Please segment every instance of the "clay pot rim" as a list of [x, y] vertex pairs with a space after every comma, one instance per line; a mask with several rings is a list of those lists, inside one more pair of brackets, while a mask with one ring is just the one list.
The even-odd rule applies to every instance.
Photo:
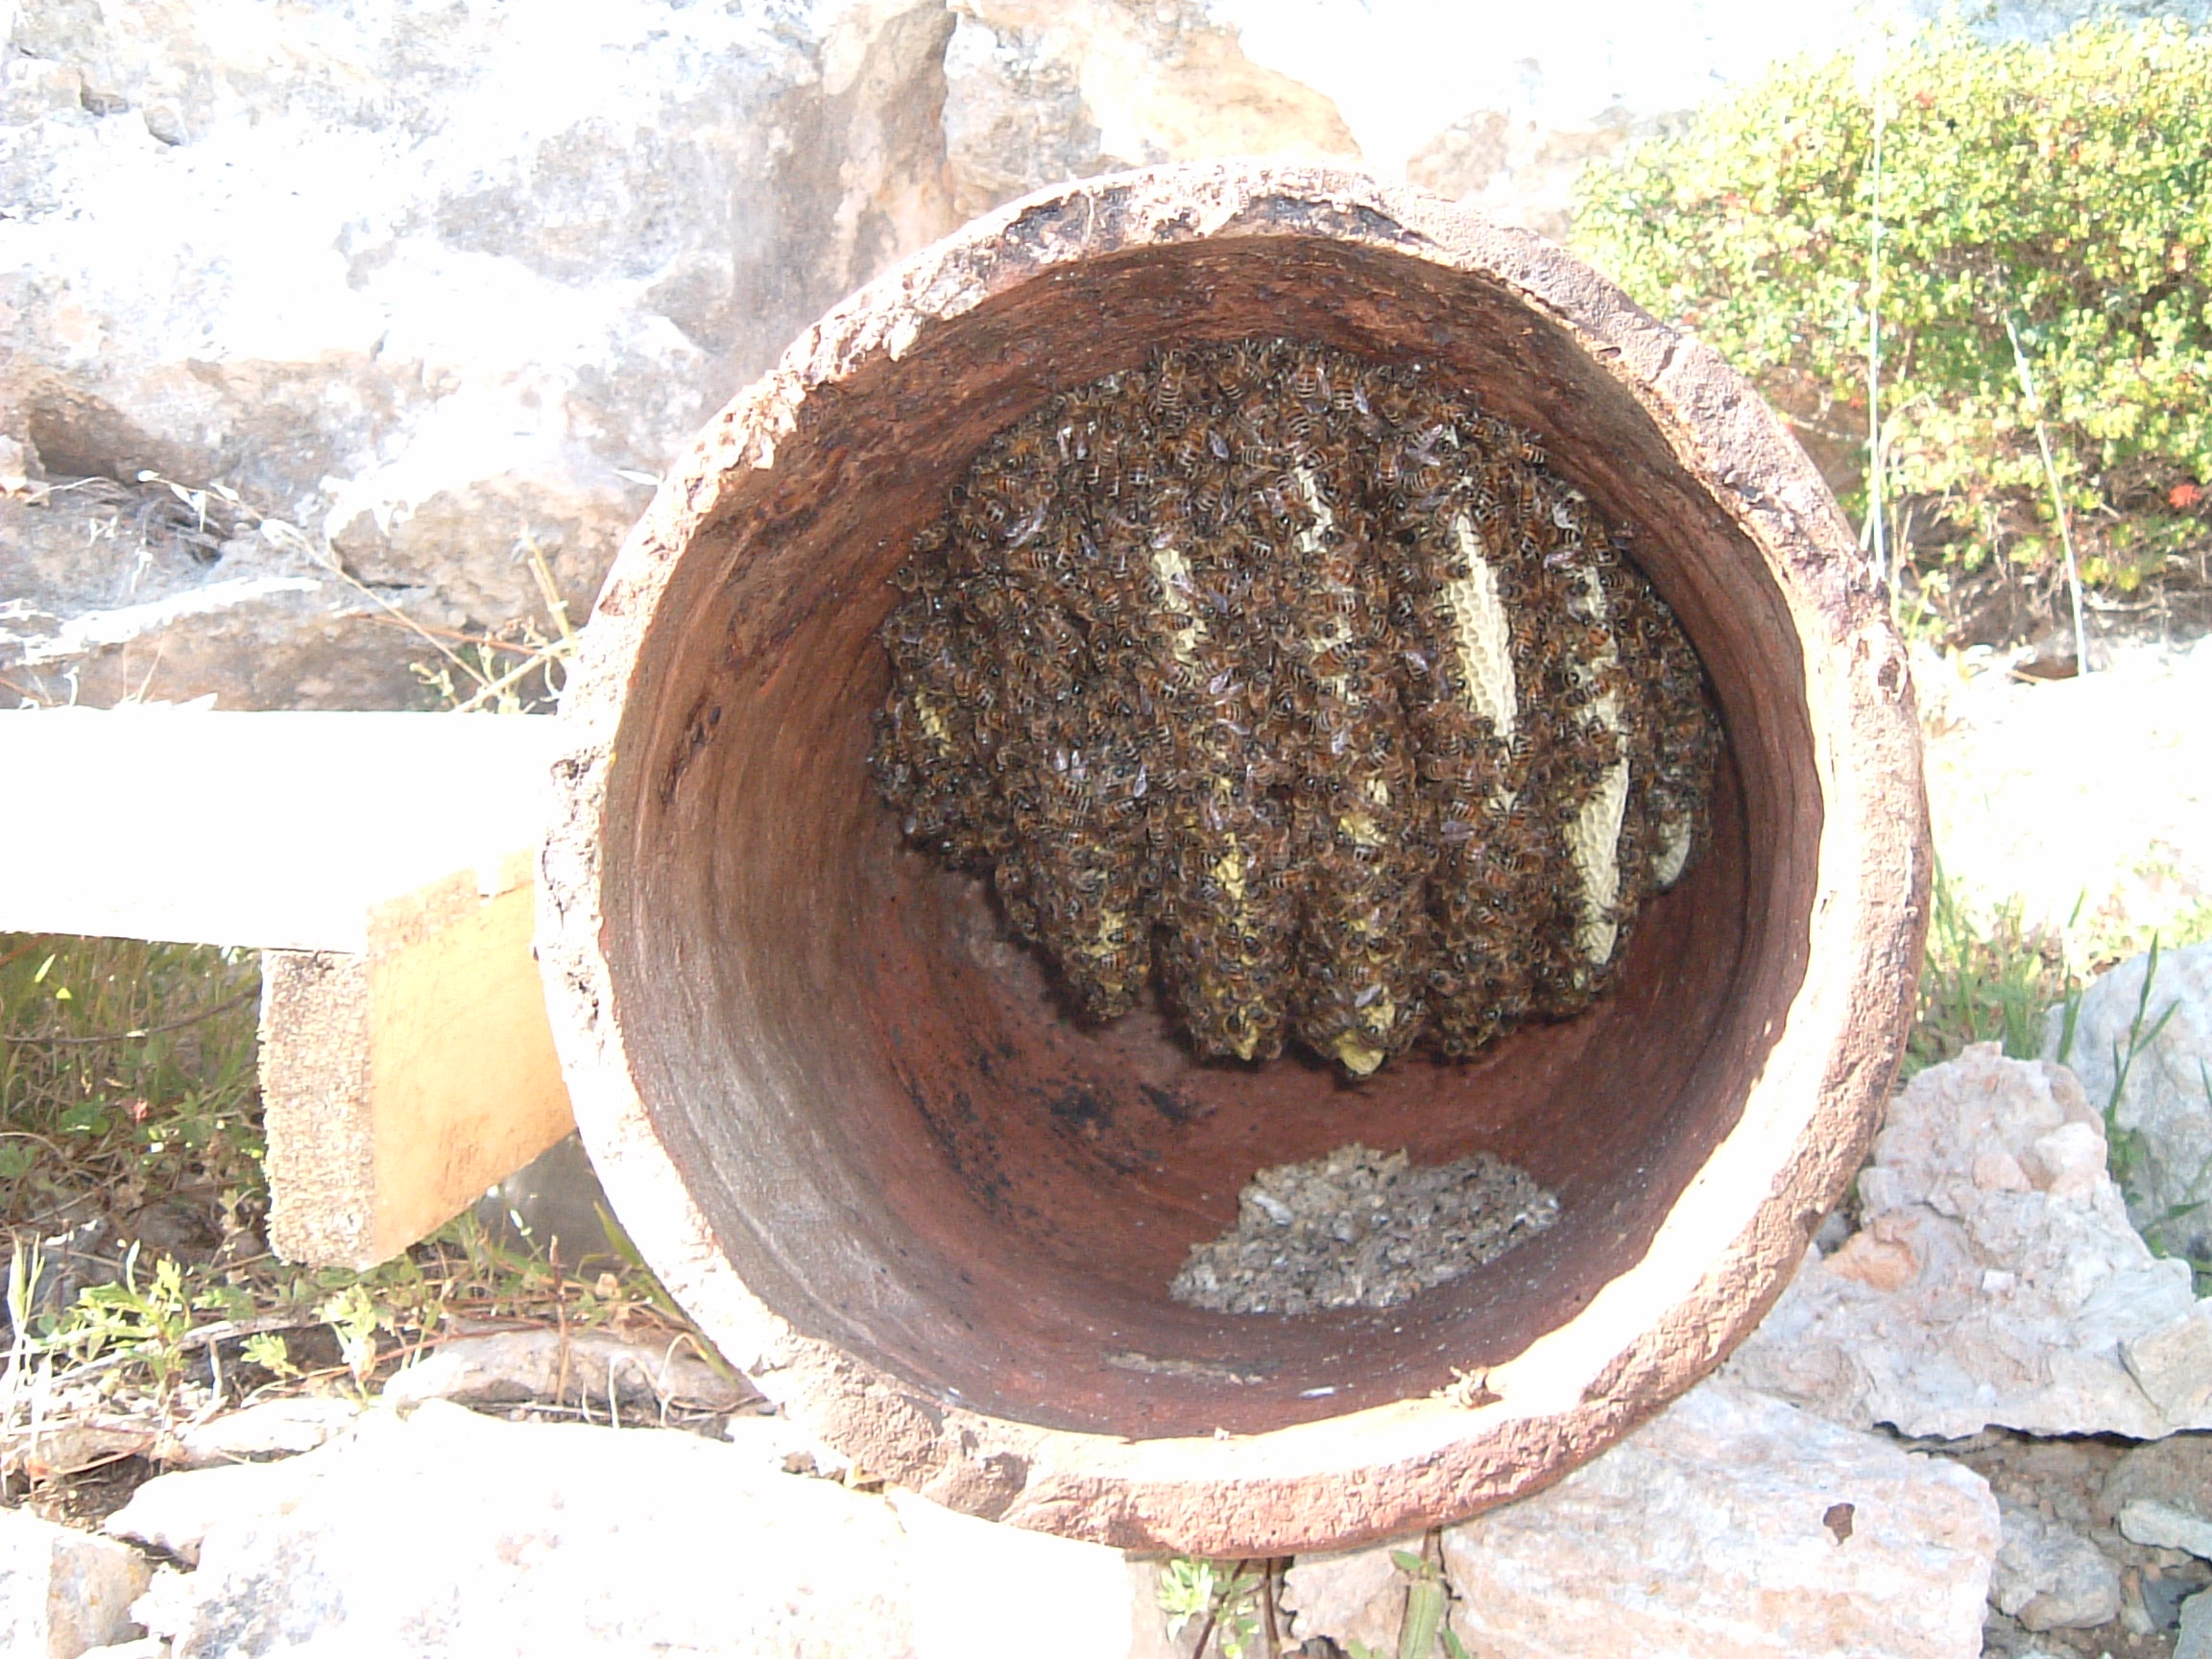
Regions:
[[[873, 1470], [959, 1507], [1100, 1543], [1226, 1555], [1274, 1553], [1385, 1534], [1517, 1497], [1618, 1438], [1712, 1368], [1785, 1286], [1811, 1233], [1861, 1158], [1894, 1072], [1925, 926], [1930, 857], [1916, 724], [1906, 662], [1884, 600], [1828, 491], [1770, 413], [1712, 350], [1652, 320], [1592, 272], [1531, 233], [1494, 225], [1444, 200], [1336, 169], [1230, 163], [1151, 168], [1046, 188], [981, 218], [894, 269], [832, 310], [708, 425], [623, 545], [586, 633], [562, 709], [572, 741], [555, 769], [556, 808], [541, 865], [539, 948], [554, 1031], [585, 1141], [624, 1225], [664, 1284], [732, 1360], [813, 1431]], [[1805, 981], [1742, 1110], [1636, 1264], [1488, 1381], [1501, 1399], [1479, 1408], [1428, 1398], [1246, 1436], [1145, 1440], [1035, 1426], [964, 1408], [794, 1327], [746, 1286], [655, 1138], [628, 1060], [601, 936], [601, 840], [626, 698], [680, 554], [720, 513], [735, 477], [769, 467], [805, 397], [879, 352], [899, 359], [924, 330], [1066, 265], [1118, 251], [1284, 231], [1238, 219], [1268, 201], [1299, 204], [1335, 243], [1382, 249], [1491, 280], [1559, 327], [1625, 389], [1765, 562], [1797, 634], [1823, 810]], [[1123, 232], [1101, 246], [1070, 218], [1111, 193]], [[1365, 1491], [1359, 1514], [1339, 1511], [1345, 1486]], [[974, 1479], [995, 1463], [1019, 1472], [1011, 1482]], [[1858, 994], [1869, 984], [1897, 988], [1880, 1002]]]

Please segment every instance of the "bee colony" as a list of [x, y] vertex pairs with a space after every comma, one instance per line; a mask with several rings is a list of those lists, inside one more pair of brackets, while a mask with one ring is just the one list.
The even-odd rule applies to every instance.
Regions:
[[1367, 362], [1311, 343], [1250, 340], [1173, 351], [1055, 398], [987, 445], [894, 578], [903, 596], [880, 630], [894, 670], [870, 765], [910, 839], [955, 866], [990, 876], [1011, 926], [1045, 950], [1084, 1016], [1106, 1021], [1131, 1010], [1154, 980], [1201, 1058], [1271, 1059], [1290, 1037], [1357, 1078], [1423, 1041], [1458, 1058], [1525, 1022], [1577, 1014], [1608, 986], [1641, 904], [1680, 878], [1708, 834], [1707, 799], [1720, 738], [1699, 662], [1678, 625], [1583, 494], [1550, 471], [1537, 442], [1416, 369]]

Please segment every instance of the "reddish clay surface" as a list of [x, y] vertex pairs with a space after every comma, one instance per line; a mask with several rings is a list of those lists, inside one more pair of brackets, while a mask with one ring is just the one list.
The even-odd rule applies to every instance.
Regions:
[[[709, 427], [631, 539], [602, 597], [565, 712], [576, 737], [546, 857], [541, 954], [580, 1122], [625, 1225], [709, 1334], [777, 1400], [871, 1467], [971, 1511], [1099, 1541], [1235, 1554], [1315, 1547], [1455, 1518], [1561, 1475], [1706, 1371], [1775, 1296], [1859, 1157], [1893, 1071], [1919, 956], [1928, 868], [1916, 736], [1901, 651], [1844, 524], [1804, 456], [1716, 357], [1660, 326], [1565, 253], [1431, 199], [1333, 172], [1224, 167], [1161, 170], [1063, 187], [980, 221], [846, 302]], [[1202, 1067], [1154, 1014], [1093, 1029], [1072, 1022], [979, 887], [904, 848], [863, 766], [887, 668], [871, 633], [894, 598], [885, 577], [984, 440], [1052, 394], [1142, 360], [1153, 346], [1257, 333], [1310, 337], [1371, 358], [1439, 363], [1493, 412], [1539, 432], [1557, 469], [1620, 525], [1706, 661], [1729, 733], [1711, 849], [1639, 925], [1619, 993], [1584, 1019], [1516, 1033], [1464, 1067], [1413, 1058], [1358, 1085], [1314, 1062]], [[1168, 1302], [1165, 1286], [1190, 1244], [1222, 1229], [1253, 1170], [1356, 1140], [1434, 1161], [1492, 1149], [1559, 1192], [1559, 1224], [1490, 1266], [1397, 1309], [1290, 1319], [1204, 1313]], [[1499, 1401], [1476, 1410], [1431, 1397], [1459, 1372], [1491, 1368]]]

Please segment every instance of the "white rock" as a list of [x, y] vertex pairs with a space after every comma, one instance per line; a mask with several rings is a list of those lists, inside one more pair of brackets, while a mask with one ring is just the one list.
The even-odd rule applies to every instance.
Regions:
[[1005, 1527], [949, 1510], [913, 1494], [892, 1489], [886, 1497], [906, 1537], [903, 1558], [916, 1652], [928, 1659], [1027, 1659], [1047, 1646], [1056, 1659], [1181, 1659], [1168, 1643], [1153, 1565], [1130, 1560], [1119, 1551]]
[[1132, 5], [1120, 0], [957, 0], [958, 24], [946, 54], [945, 148], [961, 218], [971, 217], [1045, 183], [1159, 161], [1238, 156], [1288, 161], [1358, 163], [1360, 149], [1329, 96], [1247, 58], [1235, 32], [1214, 21], [1202, 0]]
[[1988, 1574], [1999, 1541], [1998, 1506], [1981, 1478], [1960, 1465], [1912, 1454], [1738, 1386], [1712, 1381], [1683, 1397], [1657, 1419], [1547, 1491], [1445, 1530], [1443, 1561], [1455, 1594], [1453, 1624], [1470, 1650], [1490, 1659], [1966, 1659], [1980, 1651]]
[[2155, 1259], [2128, 1222], [2118, 1188], [2092, 1167], [2102, 1122], [2070, 1072], [2050, 1063], [2007, 1061], [1993, 1044], [1919, 1073], [1894, 1101], [1859, 1185], [1862, 1229], [1830, 1258], [1814, 1252], [1776, 1309], [1729, 1361], [1726, 1374], [1851, 1425], [1891, 1424], [1910, 1435], [1966, 1436], [1992, 1423], [2048, 1435], [2110, 1431], [2147, 1439], [2212, 1421], [2196, 1347], [2208, 1334], [2184, 1262]]
[[2212, 1521], [2201, 1515], [2153, 1500], [2137, 1499], [2124, 1504], [2117, 1517], [2117, 1526], [2128, 1538], [2142, 1545], [2185, 1551], [2206, 1560], [2212, 1560]]
[[1593, 120], [1558, 127], [1503, 108], [1481, 109], [1455, 122], [1407, 159], [1408, 181], [1460, 201], [1503, 222], [1519, 224], [1564, 243], [1570, 233], [1573, 188], [1587, 166], [1609, 157], [1631, 140], [1654, 130], [1653, 124], [1634, 120], [1616, 103]]
[[286, 1512], [332, 1467], [327, 1450], [324, 1456], [290, 1458], [265, 1464], [248, 1463], [218, 1465], [156, 1477], [136, 1487], [128, 1503], [108, 1516], [104, 1527], [110, 1536], [145, 1545], [191, 1565], [198, 1563], [204, 1539], [216, 1529], [252, 1525], [264, 1516]]
[[2065, 1524], [2009, 1500], [2000, 1502], [2003, 1536], [1990, 1579], [1989, 1601], [2032, 1631], [2094, 1627], [2118, 1617], [2122, 1603], [2120, 1570], [2096, 1546]]
[[678, 1407], [708, 1411], [733, 1411], [761, 1396], [741, 1379], [729, 1381], [701, 1358], [688, 1338], [647, 1347], [598, 1331], [570, 1333], [535, 1329], [452, 1339], [390, 1379], [380, 1396], [385, 1404], [401, 1407], [432, 1399], [477, 1403], [584, 1397], [604, 1405], [613, 1389], [629, 1405]]
[[[2099, 1108], [2113, 1104], [2114, 1122], [2130, 1137], [2135, 1160], [2118, 1160], [2131, 1215], [2156, 1244], [2177, 1255], [2212, 1257], [2212, 943], [2161, 952], [2145, 999], [2145, 982], [2151, 969], [2148, 953], [2132, 958], [2089, 984], [2081, 998], [2067, 1060]], [[2064, 1010], [2054, 1008], [2046, 1018], [2044, 1053], [2055, 1058], [2063, 1029]], [[2131, 1031], [2139, 1049], [2127, 1069], [2127, 1085], [2114, 1104], [2119, 1064], [2128, 1060]], [[2140, 1040], [2165, 1021], [2149, 1044]]]
[[2127, 1366], [2146, 1394], [2156, 1403], [2172, 1422], [2193, 1426], [2212, 1426], [2212, 1300], [2202, 1301], [2157, 1329], [2124, 1344], [2123, 1353]]
[[2172, 1659], [2212, 1659], [2212, 1591], [2204, 1591], [2191, 1598], [2182, 1604], [2178, 1628]]
[[2071, 1121], [2034, 1140], [2021, 1155], [2018, 1162], [2031, 1186], [2058, 1198], [2091, 1193], [2106, 1177], [2106, 1144], [2100, 1125], [2084, 1121]]
[[157, 1450], [157, 1459], [170, 1467], [187, 1470], [296, 1455], [316, 1449], [353, 1426], [362, 1408], [354, 1401], [333, 1396], [273, 1399], [179, 1430]]
[[[161, 1575], [137, 1606], [151, 1632], [173, 1642], [175, 1659], [289, 1650], [349, 1655], [405, 1652], [417, 1659], [638, 1653], [946, 1659], [1034, 1653], [1041, 1630], [1073, 1654], [1163, 1659], [1152, 1576], [1117, 1551], [1027, 1534], [941, 1511], [919, 1498], [864, 1496], [830, 1481], [783, 1473], [773, 1435], [744, 1435], [733, 1445], [678, 1432], [498, 1421], [434, 1399], [408, 1412], [370, 1410], [352, 1435], [289, 1462], [204, 1471], [150, 1481], [139, 1499], [178, 1511], [172, 1536], [197, 1534], [198, 1571]], [[220, 1476], [265, 1486], [258, 1507], [224, 1494], [193, 1522], [172, 1491]], [[154, 1528], [127, 1512], [118, 1522], [138, 1536]]]
[[[0, 97], [0, 292], [11, 367], [0, 373], [0, 425], [56, 473], [226, 481], [305, 538], [281, 574], [307, 587], [266, 591], [44, 664], [42, 684], [79, 670], [88, 701], [153, 675], [152, 696], [221, 692], [226, 705], [419, 695], [404, 664], [433, 652], [419, 637], [354, 617], [376, 607], [328, 566], [325, 540], [353, 573], [421, 619], [451, 625], [545, 615], [522, 540], [541, 548], [577, 621], [652, 482], [706, 418], [844, 293], [955, 224], [938, 120], [951, 16], [941, 0], [830, 0], [818, 7], [696, 6], [682, 0], [611, 0], [588, 7], [267, 7], [258, 0], [174, 0], [122, 7], [25, 0], [3, 10], [12, 60]], [[229, 581], [268, 550], [251, 534], [228, 541], [212, 566], [156, 536], [144, 558], [127, 508], [119, 534], [90, 543], [68, 497], [42, 506], [0, 499], [0, 591], [19, 605], [0, 639], [0, 663], [67, 640], [70, 621]]]
[[149, 1580], [150, 1565], [141, 1555], [117, 1542], [50, 1523], [17, 1509], [0, 1509], [0, 1651], [13, 1659], [74, 1659], [87, 1647], [118, 1642], [136, 1634], [129, 1610]]
[[2097, 1498], [2104, 1513], [2119, 1514], [2135, 1502], [2144, 1501], [2185, 1512], [2212, 1526], [2212, 1434], [2179, 1434], [2136, 1446], [2110, 1467]]
[[[430, 1401], [406, 1419], [373, 1411], [349, 1439], [290, 1462], [167, 1478], [183, 1482], [220, 1474], [272, 1482], [271, 1503], [258, 1515], [238, 1509], [206, 1529], [197, 1570], [140, 1605], [152, 1632], [171, 1639], [176, 1659], [264, 1651], [281, 1643], [346, 1653], [404, 1652], [424, 1659], [552, 1653], [903, 1653], [912, 1646], [904, 1585], [895, 1572], [901, 1534], [890, 1507], [831, 1485], [764, 1470], [729, 1447], [685, 1434], [500, 1422]], [[281, 1479], [301, 1465], [315, 1465], [312, 1479]]]

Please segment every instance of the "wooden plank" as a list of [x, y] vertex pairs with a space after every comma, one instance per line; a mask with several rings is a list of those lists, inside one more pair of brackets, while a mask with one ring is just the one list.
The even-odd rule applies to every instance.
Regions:
[[270, 1240], [281, 1256], [313, 1264], [367, 1267], [404, 1249], [567, 1134], [573, 1127], [532, 951], [534, 865], [548, 798], [547, 769], [561, 740], [557, 721], [534, 717], [183, 710], [39, 710], [0, 716], [0, 778], [42, 807], [0, 823], [0, 930], [93, 934], [256, 947], [264, 951], [260, 1063], [271, 1189]]
[[264, 1090], [272, 1193], [270, 1241], [287, 1259], [362, 1267], [387, 1259], [448, 1219], [571, 1131], [573, 1124], [530, 950], [534, 910], [528, 854], [513, 860], [505, 891], [487, 896], [466, 875], [393, 902], [374, 915], [367, 954], [278, 951], [265, 954]]

